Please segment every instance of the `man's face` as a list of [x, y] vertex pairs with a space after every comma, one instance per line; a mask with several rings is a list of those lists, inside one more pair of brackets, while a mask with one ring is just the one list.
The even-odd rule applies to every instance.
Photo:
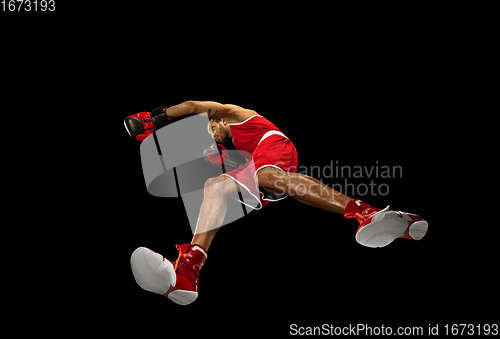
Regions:
[[220, 122], [216, 122], [212, 120], [210, 122], [211, 129], [212, 133], [212, 137], [219, 143], [224, 143], [228, 140], [229, 136], [230, 127], [229, 127], [228, 123], [221, 119], [221, 121]]

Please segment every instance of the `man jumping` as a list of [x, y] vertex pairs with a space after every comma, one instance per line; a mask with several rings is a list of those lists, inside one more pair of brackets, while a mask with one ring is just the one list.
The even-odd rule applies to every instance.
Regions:
[[272, 201], [277, 201], [289, 196], [303, 203], [342, 215], [346, 218], [358, 220], [360, 224], [356, 233], [356, 239], [360, 244], [370, 247], [384, 247], [397, 238], [421, 240], [426, 232], [429, 225], [421, 216], [409, 213], [374, 207], [358, 199], [354, 199], [334, 190], [316, 179], [303, 174], [297, 173], [298, 155], [294, 145], [274, 124], [254, 111], [234, 105], [226, 105], [215, 102], [187, 101], [169, 108], [160, 107], [150, 112], [141, 112], [125, 119], [126, 128], [132, 138], [142, 141], [156, 129], [165, 125], [184, 115], [207, 113], [209, 120], [209, 132], [217, 143], [223, 144], [231, 140], [237, 150], [247, 152], [252, 155], [252, 161], [243, 166], [206, 181], [204, 189], [204, 198], [201, 206], [194, 236], [190, 244], [176, 245], [179, 255], [176, 261], [169, 261], [159, 254], [143, 247], [137, 248], [131, 256], [131, 266], [136, 281], [143, 289], [166, 296], [177, 304], [186, 305], [194, 301], [198, 294], [199, 275], [207, 257], [207, 252], [213, 239], [223, 222], [227, 207], [227, 199], [239, 191], [254, 201], [251, 208], [260, 209]]

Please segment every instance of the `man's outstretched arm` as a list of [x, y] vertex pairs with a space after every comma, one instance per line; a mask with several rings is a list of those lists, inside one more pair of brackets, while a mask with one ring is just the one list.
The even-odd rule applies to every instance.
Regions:
[[189, 100], [174, 106], [167, 108], [166, 112], [169, 117], [176, 118], [189, 114], [197, 113], [198, 114], [203, 113], [207, 113], [209, 117], [216, 115], [219, 117], [224, 118], [230, 116], [235, 113], [238, 109], [241, 110], [242, 108], [238, 106], [234, 105], [227, 105], [221, 104], [217, 102], [211, 101], [195, 101]]
[[245, 120], [252, 116], [257, 114], [255, 111], [246, 109], [236, 105], [226, 105], [211, 101], [193, 101], [189, 100], [168, 108], [164, 106], [158, 107], [149, 112], [142, 112], [128, 117], [124, 119], [125, 127], [132, 138], [142, 142], [148, 136], [153, 133], [154, 129], [160, 128], [170, 123], [173, 119], [190, 114], [194, 114], [207, 113], [209, 118], [218, 117], [223, 119], [229, 123], [237, 123]]

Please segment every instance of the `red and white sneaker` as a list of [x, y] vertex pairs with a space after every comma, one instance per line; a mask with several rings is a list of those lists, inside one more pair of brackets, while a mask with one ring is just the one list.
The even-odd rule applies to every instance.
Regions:
[[420, 216], [410, 213], [389, 210], [389, 206], [383, 209], [380, 209], [369, 205], [360, 200], [351, 200], [346, 207], [344, 217], [351, 219], [357, 219], [360, 223], [356, 233], [356, 239], [358, 243], [368, 247], [385, 247], [397, 238], [404, 238], [418, 240], [422, 239], [426, 234], [428, 227], [428, 223]]
[[207, 253], [201, 246], [194, 244], [185, 244], [180, 246], [175, 245], [179, 252], [179, 256], [175, 262], [167, 260], [159, 254], [144, 247], [139, 247], [132, 253], [131, 260], [131, 266], [134, 277], [139, 286], [145, 290], [164, 295], [176, 303], [182, 305], [187, 305], [195, 301], [198, 295], [199, 275], [207, 257]]

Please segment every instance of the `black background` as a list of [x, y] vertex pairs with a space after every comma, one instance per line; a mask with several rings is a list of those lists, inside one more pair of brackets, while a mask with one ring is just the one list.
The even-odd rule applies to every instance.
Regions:
[[[108, 306], [121, 311], [134, 329], [151, 323], [181, 331], [194, 325], [201, 332], [236, 334], [240, 333], [286, 335], [292, 322], [301, 326], [320, 326], [324, 323], [340, 326], [359, 323], [392, 326], [423, 326], [426, 332], [429, 324], [452, 322], [495, 322], [483, 306], [493, 297], [496, 278], [491, 266], [490, 248], [477, 249], [477, 235], [462, 233], [459, 211], [469, 207], [459, 202], [449, 210], [449, 184], [456, 179], [444, 166], [448, 146], [438, 138], [443, 129], [435, 116], [445, 93], [435, 86], [436, 69], [429, 64], [411, 68], [397, 62], [371, 58], [368, 66], [362, 59], [313, 62], [309, 60], [302, 63], [283, 57], [262, 69], [261, 59], [248, 72], [239, 68], [215, 69], [208, 63], [195, 71], [159, 73], [154, 86], [132, 82], [113, 102], [117, 151], [114, 169], [127, 173], [126, 185], [119, 183], [113, 203], [115, 238], [112, 248], [115, 265], [109, 275], [120, 292]], [[162, 297], [143, 291], [137, 286], [129, 269], [129, 256], [137, 246], [147, 246], [174, 261], [177, 255], [174, 245], [190, 242], [191, 232], [180, 200], [155, 198], [148, 195], [142, 178], [138, 143], [130, 139], [120, 124], [124, 116], [161, 105], [169, 106], [190, 99], [233, 103], [255, 110], [276, 124], [297, 146], [300, 166], [329, 166], [332, 159], [342, 165], [361, 166], [385, 165], [402, 167], [402, 178], [373, 179], [376, 184], [387, 183], [391, 190], [387, 196], [361, 196], [369, 204], [420, 214], [429, 221], [429, 230], [423, 241], [397, 240], [385, 249], [362, 248], [354, 239], [357, 222], [301, 204], [291, 198], [267, 206], [221, 229], [210, 248], [208, 261], [201, 275], [198, 300], [190, 306], [181, 307]], [[369, 183], [366, 179], [347, 179], [354, 184]], [[336, 178], [322, 178], [326, 184], [335, 184]]]
[[[491, 311], [498, 303], [496, 257], [491, 222], [478, 221], [474, 216], [492, 212], [492, 206], [477, 193], [476, 174], [463, 168], [477, 163], [469, 151], [470, 130], [458, 124], [465, 113], [471, 122], [477, 110], [467, 110], [470, 98], [462, 90], [471, 85], [463, 41], [468, 35], [428, 14], [405, 26], [409, 12], [372, 17], [370, 23], [358, 18], [359, 12], [336, 12], [318, 20], [321, 10], [271, 13], [267, 9], [243, 19], [242, 12], [230, 19], [197, 11], [142, 6], [72, 7], [58, 0], [55, 13], [2, 13], [5, 34], [3, 67], [12, 75], [4, 78], [4, 100], [13, 99], [14, 134], [35, 125], [29, 154], [41, 154], [31, 175], [36, 177], [36, 203], [15, 203], [40, 210], [38, 214], [24, 210], [22, 216], [36, 215], [36, 225], [50, 223], [51, 228], [30, 227], [30, 253], [40, 253], [37, 262], [41, 272], [32, 276], [30, 289], [46, 300], [35, 303], [43, 306], [62, 301], [64, 306], [48, 327], [74, 320], [82, 331], [161, 336], [215, 334], [237, 337], [243, 334], [287, 336], [290, 324], [308, 326], [361, 324], [403, 326], [454, 323], [492, 323], [498, 320]], [[137, 287], [130, 269], [130, 256], [136, 247], [146, 246], [174, 261], [178, 255], [174, 245], [190, 242], [192, 236], [181, 200], [150, 197], [144, 184], [138, 142], [130, 139], [123, 126], [124, 117], [162, 105], [171, 106], [186, 100], [212, 100], [253, 109], [273, 122], [293, 141], [299, 153], [299, 166], [329, 166], [331, 161], [350, 166], [402, 166], [402, 178], [372, 180], [390, 185], [389, 195], [359, 197], [371, 205], [420, 214], [430, 223], [427, 235], [420, 241], [399, 239], [383, 249], [364, 248], [353, 239], [358, 222], [301, 204], [291, 198], [270, 205], [222, 228], [214, 240], [200, 278], [199, 297], [193, 304], [184, 307]], [[368, 183], [372, 178], [347, 180], [355, 184]], [[337, 178], [320, 178], [332, 186]]]

